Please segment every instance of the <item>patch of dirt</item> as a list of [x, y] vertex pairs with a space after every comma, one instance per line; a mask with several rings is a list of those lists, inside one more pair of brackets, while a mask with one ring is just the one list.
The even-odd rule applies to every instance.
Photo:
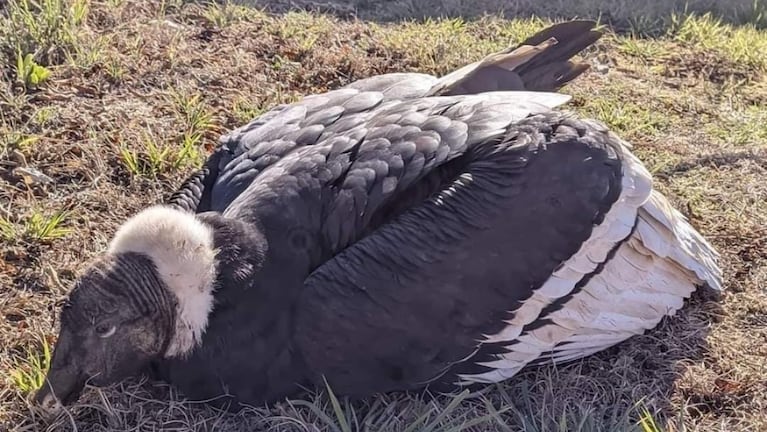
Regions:
[[725, 58], [721, 54], [708, 50], [697, 50], [693, 53], [680, 54], [676, 53], [666, 56], [661, 63], [663, 68], [662, 75], [671, 78], [680, 78], [684, 79], [699, 78], [717, 84], [746, 81], [753, 79], [753, 71], [746, 65], [740, 64]]

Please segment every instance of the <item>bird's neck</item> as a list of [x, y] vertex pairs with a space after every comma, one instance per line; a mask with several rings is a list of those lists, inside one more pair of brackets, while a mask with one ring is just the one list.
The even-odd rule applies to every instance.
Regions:
[[[217, 396], [223, 392], [237, 389], [247, 399], [280, 396], [294, 390], [293, 386], [305, 379], [303, 360], [291, 348], [293, 321], [293, 309], [309, 271], [307, 254], [294, 253], [280, 241], [280, 230], [271, 225], [267, 231], [261, 223], [245, 222], [211, 213], [198, 215], [199, 219], [212, 228], [217, 255], [217, 275], [214, 294], [215, 301], [200, 344], [183, 357], [161, 359], [156, 366], [158, 377], [180, 387], [188, 397], [205, 399]], [[242, 376], [248, 376], [248, 382], [239, 387]], [[271, 236], [262, 235], [262, 230], [269, 232]], [[226, 382], [228, 389], [221, 388]]]

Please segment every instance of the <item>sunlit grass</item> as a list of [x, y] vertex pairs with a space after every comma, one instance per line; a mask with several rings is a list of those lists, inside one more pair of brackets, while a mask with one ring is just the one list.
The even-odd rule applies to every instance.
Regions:
[[162, 142], [151, 132], [145, 131], [139, 144], [130, 146], [123, 144], [119, 151], [119, 157], [123, 164], [130, 173], [135, 176], [153, 178], [161, 174], [166, 174], [189, 167], [197, 167], [202, 163], [203, 154], [200, 148], [203, 136], [201, 131], [186, 130], [180, 137], [180, 143]]
[[16, 388], [23, 393], [27, 394], [35, 391], [42, 387], [45, 382], [46, 373], [50, 366], [52, 355], [51, 349], [45, 340], [41, 339], [42, 352], [35, 350], [27, 350], [24, 357], [18, 357], [16, 365], [10, 370], [10, 376]]
[[46, 241], [57, 239], [65, 236], [71, 232], [71, 229], [62, 226], [70, 215], [69, 211], [57, 211], [50, 215], [45, 215], [38, 211], [34, 211], [24, 223], [24, 232], [27, 237], [37, 240]]
[[767, 38], [764, 30], [757, 29], [754, 25], [732, 26], [715, 17], [710, 12], [702, 15], [674, 15], [673, 24], [670, 34], [671, 37], [688, 44], [696, 49], [702, 49], [713, 50], [733, 62], [742, 63], [760, 70], [767, 70]]
[[9, 0], [6, 6], [6, 19], [2, 20], [2, 28], [0, 28], [0, 51], [20, 51], [24, 53], [34, 53], [39, 60], [45, 65], [58, 63], [69, 53], [78, 46], [81, 29], [86, 20], [89, 8], [89, 1], [85, 0]]
[[7, 240], [12, 240], [16, 238], [16, 229], [13, 223], [4, 217], [0, 216], [0, 238]]

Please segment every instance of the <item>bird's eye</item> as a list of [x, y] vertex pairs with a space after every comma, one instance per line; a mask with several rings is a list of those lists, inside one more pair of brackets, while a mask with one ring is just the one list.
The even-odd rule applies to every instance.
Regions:
[[111, 336], [115, 333], [116, 329], [115, 325], [114, 325], [101, 324], [97, 325], [95, 330], [97, 335], [101, 338], [107, 338]]

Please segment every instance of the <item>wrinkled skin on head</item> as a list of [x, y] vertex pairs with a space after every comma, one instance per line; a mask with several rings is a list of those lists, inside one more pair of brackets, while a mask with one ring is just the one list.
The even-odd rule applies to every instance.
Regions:
[[172, 335], [175, 303], [161, 282], [150, 259], [140, 254], [122, 254], [118, 256], [105, 256], [93, 265], [78, 281], [62, 311], [60, 329], [51, 364], [45, 383], [35, 396], [35, 401], [48, 411], [54, 411], [77, 400], [86, 382], [95, 386], [106, 386], [138, 373], [153, 359], [164, 354]]

